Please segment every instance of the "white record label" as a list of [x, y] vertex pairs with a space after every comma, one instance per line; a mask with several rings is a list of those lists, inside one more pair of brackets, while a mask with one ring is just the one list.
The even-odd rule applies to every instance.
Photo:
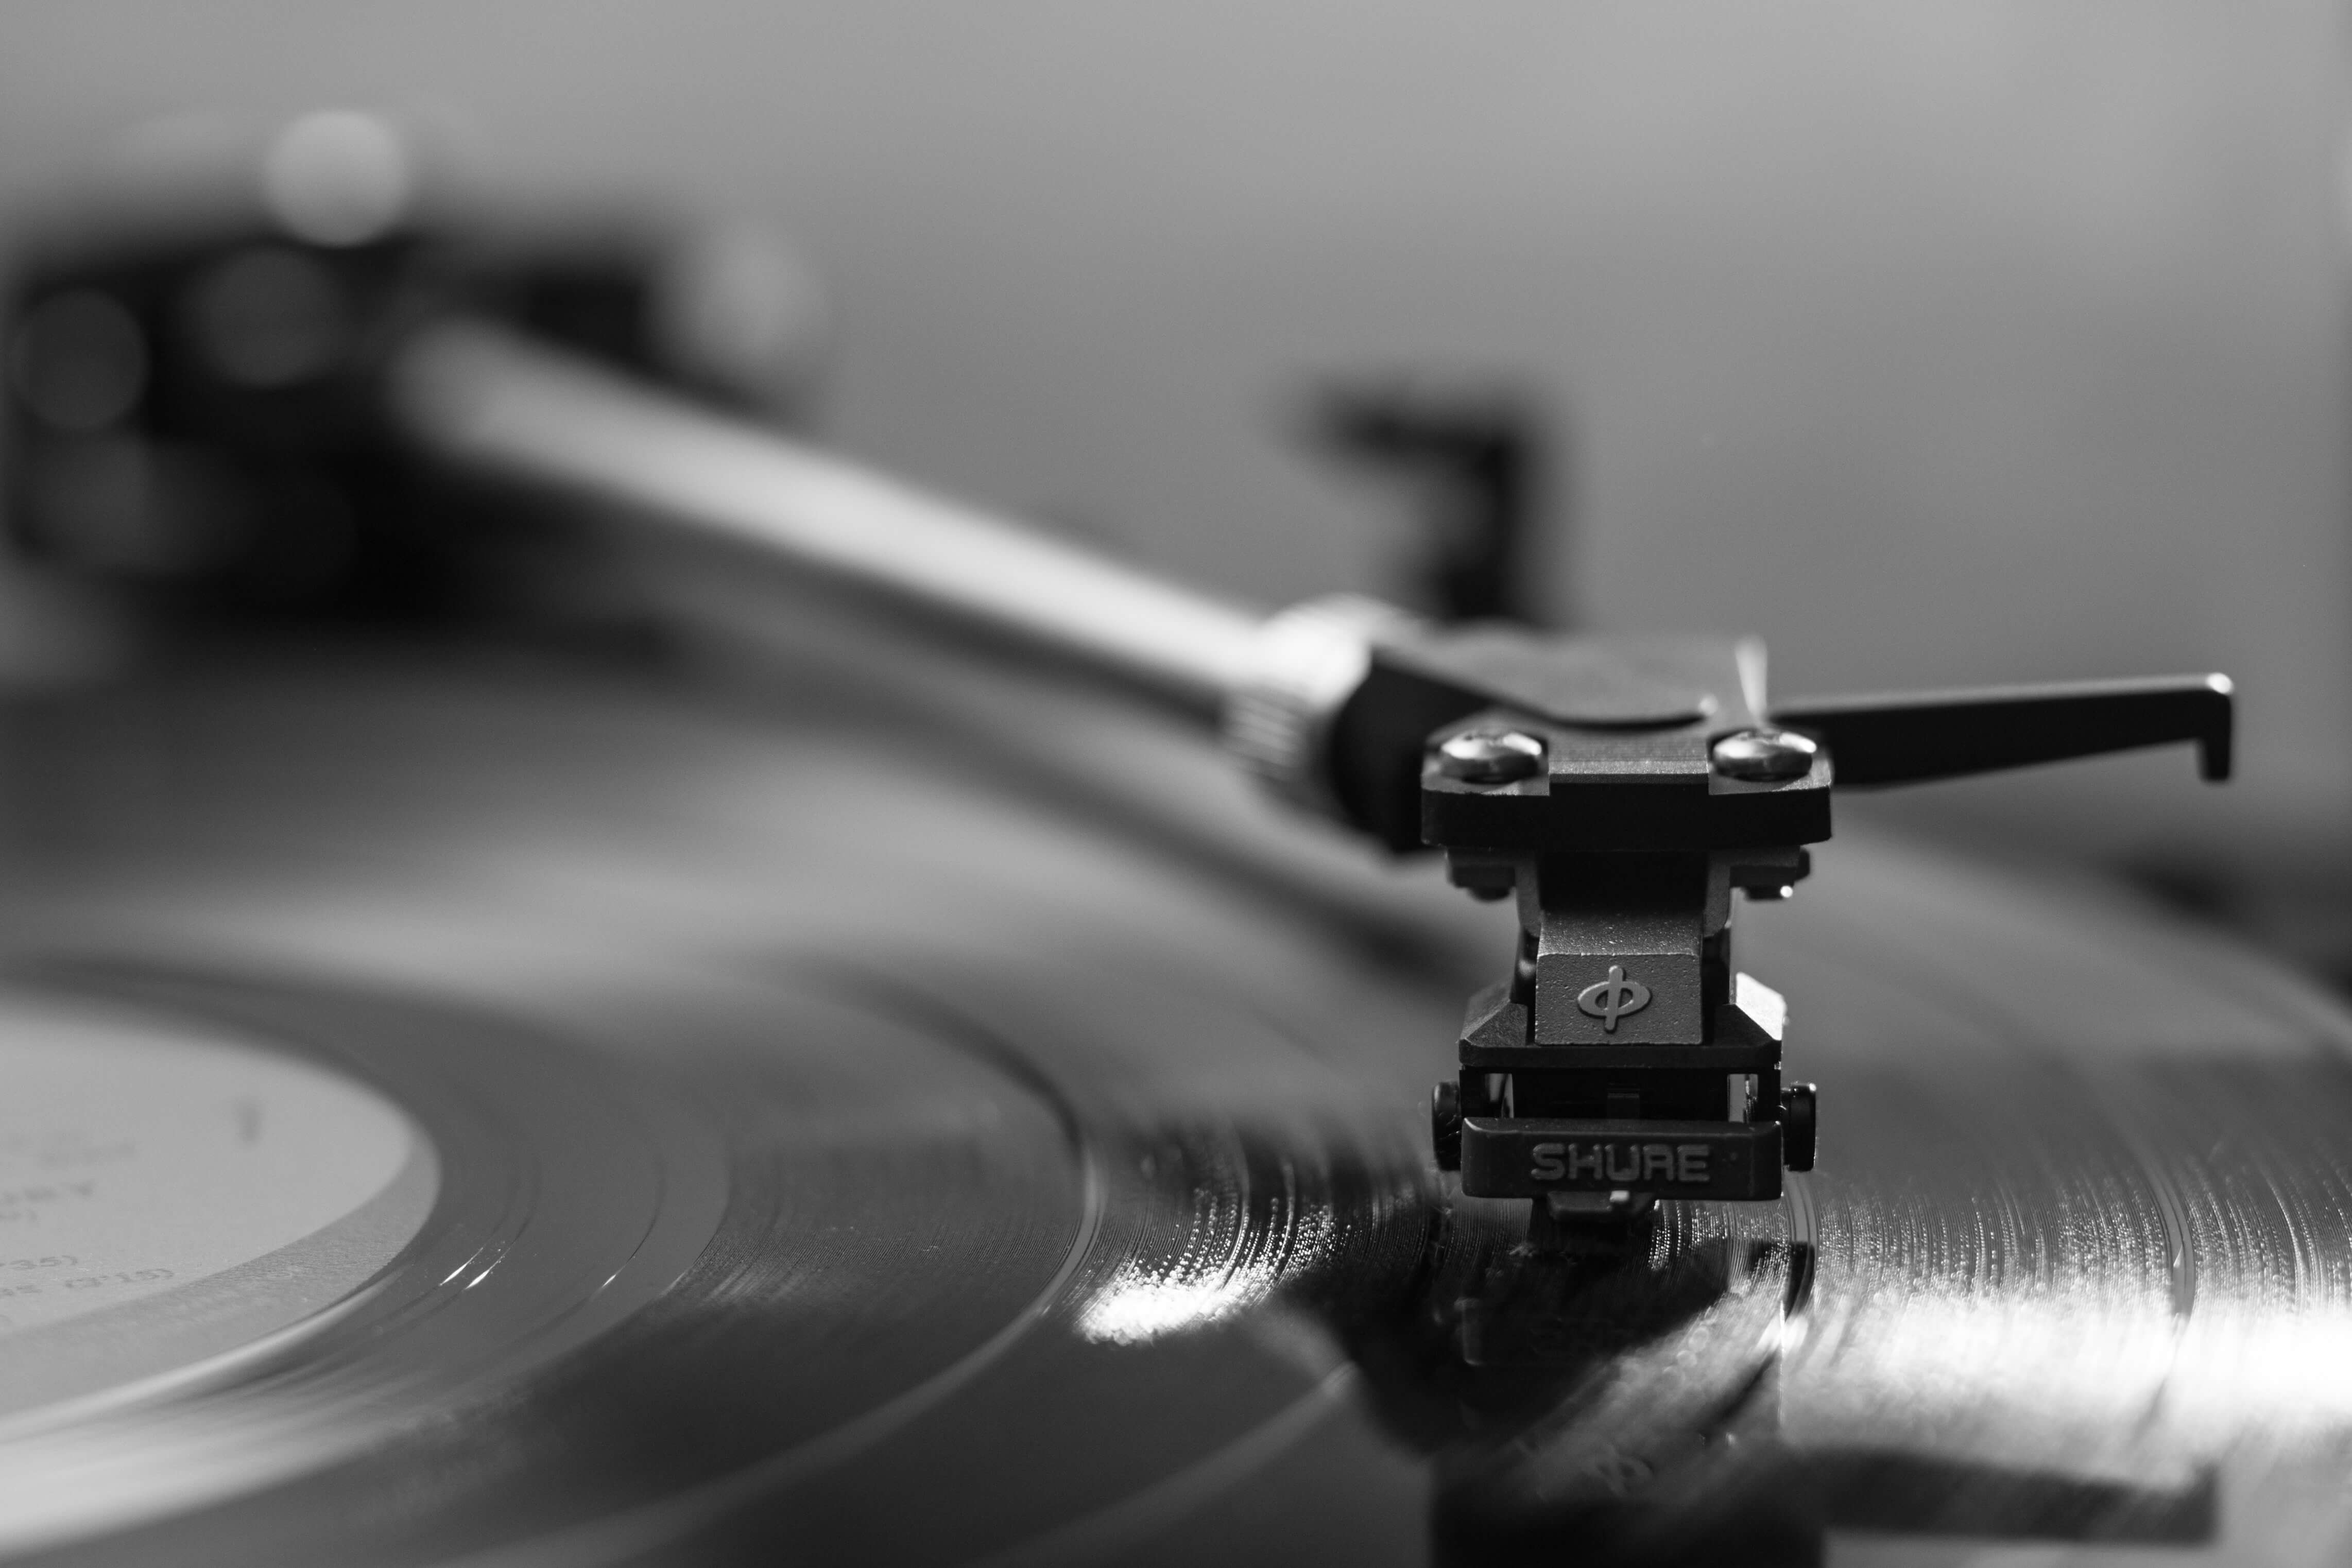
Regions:
[[0, 1416], [184, 1373], [315, 1317], [376, 1273], [421, 1227], [438, 1185], [428, 1140], [404, 1112], [371, 1088], [291, 1056], [109, 1013], [0, 997]]

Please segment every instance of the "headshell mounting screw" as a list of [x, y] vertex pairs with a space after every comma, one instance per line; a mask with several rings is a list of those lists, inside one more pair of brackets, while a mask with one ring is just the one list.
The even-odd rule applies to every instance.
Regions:
[[1807, 737], [1792, 731], [1770, 729], [1749, 729], [1725, 736], [1715, 742], [1711, 753], [1714, 770], [1728, 779], [1755, 782], [1779, 782], [1802, 778], [1809, 772], [1820, 749], [1818, 744]]
[[1543, 740], [1522, 731], [1499, 728], [1477, 728], [1450, 737], [1436, 747], [1439, 769], [1447, 778], [1475, 784], [1502, 784], [1530, 777], [1544, 768], [1546, 749]]

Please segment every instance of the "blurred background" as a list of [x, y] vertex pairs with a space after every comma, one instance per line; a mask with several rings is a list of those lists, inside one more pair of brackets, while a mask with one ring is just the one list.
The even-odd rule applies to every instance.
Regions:
[[1191, 578], [1275, 601], [1342, 587], [1394, 592], [1412, 526], [1395, 495], [1313, 454], [1300, 426], [1317, 388], [1409, 371], [1517, 389], [1548, 455], [1531, 599], [1549, 617], [1587, 627], [1751, 631], [1769, 639], [1782, 695], [2221, 668], [2242, 697], [2240, 781], [2205, 791], [2181, 756], [2137, 757], [1926, 790], [1862, 809], [2002, 854], [2122, 871], [2338, 977], [2352, 977], [2352, 539], [2344, 299], [2351, 207], [2344, 16], [2317, 0], [1588, 4], [1529, 0], [1105, 5], [1095, 0], [804, 4], [129, 4], [122, 0], [15, 0], [0, 13], [0, 212], [25, 214], [166, 148], [234, 143], [320, 105], [356, 104], [399, 119], [473, 192], [745, 219], [788, 233], [823, 290], [824, 362], [815, 422], [830, 441], [943, 486], [1039, 515]]

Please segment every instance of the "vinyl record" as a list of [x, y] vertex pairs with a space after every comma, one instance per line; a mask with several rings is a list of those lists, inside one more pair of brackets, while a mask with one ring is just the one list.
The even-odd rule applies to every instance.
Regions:
[[1822, 1164], [1778, 1206], [1675, 1206], [1624, 1255], [1528, 1246], [1527, 1206], [1465, 1199], [1431, 1165], [1423, 1107], [1467, 997], [1508, 958], [1511, 920], [1259, 801], [1192, 742], [1092, 700], [877, 649], [775, 667], [348, 645], [215, 653], [140, 680], [8, 707], [0, 1056], [18, 1089], [0, 1116], [0, 1544], [28, 1561], [95, 1563], [910, 1562], [1958, 1561], [1987, 1550], [2146, 1547], [2165, 1560], [2337, 1561], [2349, 1523], [2337, 1479], [2352, 1423], [2352, 1072], [2339, 1009], [2264, 962], [2096, 890], [2032, 883], [1892, 840], [1842, 835], [1797, 902], [1742, 915], [1742, 965], [1792, 998], [1791, 1070], [1823, 1085]]

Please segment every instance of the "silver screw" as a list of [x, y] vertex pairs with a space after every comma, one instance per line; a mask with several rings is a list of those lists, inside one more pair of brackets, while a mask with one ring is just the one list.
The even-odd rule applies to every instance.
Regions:
[[1437, 747], [1439, 770], [1447, 777], [1475, 784], [1500, 784], [1530, 777], [1543, 768], [1546, 749], [1543, 740], [1523, 732], [1505, 729], [1474, 729], [1450, 737]]
[[1727, 736], [1716, 741], [1711, 751], [1714, 769], [1727, 778], [1748, 781], [1782, 781], [1801, 778], [1809, 772], [1819, 749], [1818, 744], [1803, 735], [1783, 730], [1750, 729]]

